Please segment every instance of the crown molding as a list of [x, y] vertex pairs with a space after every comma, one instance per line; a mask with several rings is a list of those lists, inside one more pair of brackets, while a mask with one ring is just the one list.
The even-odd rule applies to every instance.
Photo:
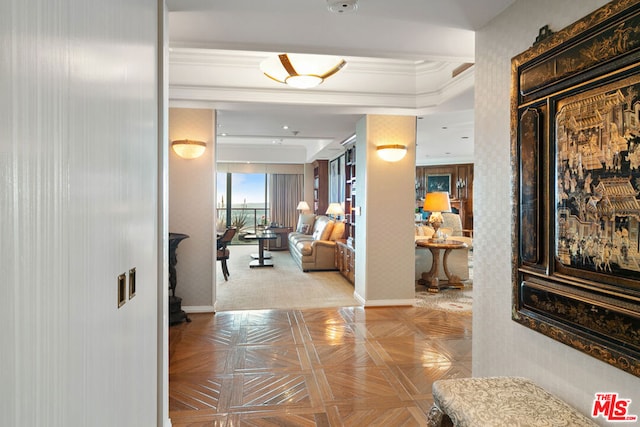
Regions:
[[332, 105], [338, 107], [362, 107], [364, 113], [372, 108], [398, 109], [403, 113], [434, 108], [451, 97], [473, 86], [473, 68], [454, 78], [450, 74], [460, 63], [455, 63], [379, 58], [345, 57], [348, 66], [337, 75], [318, 87], [308, 90], [300, 90], [276, 83], [264, 77], [259, 70], [259, 61], [275, 53], [267, 52], [253, 52], [190, 48], [171, 48], [169, 56], [169, 100], [192, 101], [261, 103], [307, 105]]

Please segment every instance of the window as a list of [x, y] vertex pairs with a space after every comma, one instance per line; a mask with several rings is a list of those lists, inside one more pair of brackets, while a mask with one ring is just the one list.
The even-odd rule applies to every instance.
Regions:
[[234, 226], [238, 228], [238, 235], [252, 233], [261, 226], [269, 225], [268, 174], [222, 173], [217, 173], [217, 209], [218, 215], [216, 227], [218, 231], [229, 226]]

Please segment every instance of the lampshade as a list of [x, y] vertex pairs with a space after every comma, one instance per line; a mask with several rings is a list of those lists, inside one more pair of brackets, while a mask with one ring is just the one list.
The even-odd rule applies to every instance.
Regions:
[[203, 155], [207, 146], [205, 142], [190, 140], [184, 139], [186, 140], [177, 140], [172, 142], [172, 147], [176, 154], [181, 157], [185, 159], [194, 159], [199, 157]]
[[296, 88], [305, 89], [314, 87], [320, 84], [327, 78], [336, 73], [347, 64], [342, 58], [332, 56], [300, 54], [280, 54], [280, 55], [263, 60], [260, 65], [261, 71], [268, 77], [280, 83], [284, 83]]
[[342, 204], [338, 203], [334, 202], [335, 203], [330, 203], [325, 214], [340, 215], [344, 214], [344, 210], [341, 205]]
[[430, 192], [426, 194], [424, 203], [423, 210], [427, 212], [446, 212], [451, 211], [449, 196], [448, 192]]
[[386, 161], [391, 162], [395, 162], [401, 160], [406, 154], [407, 150], [407, 146], [398, 144], [390, 144], [388, 145], [383, 145], [377, 146], [377, 152], [380, 158]]
[[305, 211], [309, 211], [311, 210], [307, 202], [305, 201], [300, 201], [296, 209], [298, 210]]

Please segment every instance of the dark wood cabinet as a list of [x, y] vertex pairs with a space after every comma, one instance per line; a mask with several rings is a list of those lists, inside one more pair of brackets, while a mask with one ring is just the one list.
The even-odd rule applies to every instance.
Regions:
[[346, 240], [336, 241], [336, 253], [335, 257], [336, 263], [336, 267], [339, 271], [350, 283], [355, 284], [355, 249], [347, 244]]

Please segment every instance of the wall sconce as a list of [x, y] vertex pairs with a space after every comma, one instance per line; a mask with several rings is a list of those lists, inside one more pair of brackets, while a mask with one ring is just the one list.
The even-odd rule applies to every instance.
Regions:
[[206, 149], [206, 143], [204, 142], [185, 139], [183, 140], [177, 140], [172, 142], [172, 147], [176, 154], [181, 157], [185, 159], [194, 159], [199, 157], [203, 155]]
[[387, 145], [383, 145], [377, 146], [377, 152], [379, 157], [384, 160], [390, 162], [396, 162], [402, 159], [406, 155], [407, 149], [407, 145], [393, 144], [389, 144]]

